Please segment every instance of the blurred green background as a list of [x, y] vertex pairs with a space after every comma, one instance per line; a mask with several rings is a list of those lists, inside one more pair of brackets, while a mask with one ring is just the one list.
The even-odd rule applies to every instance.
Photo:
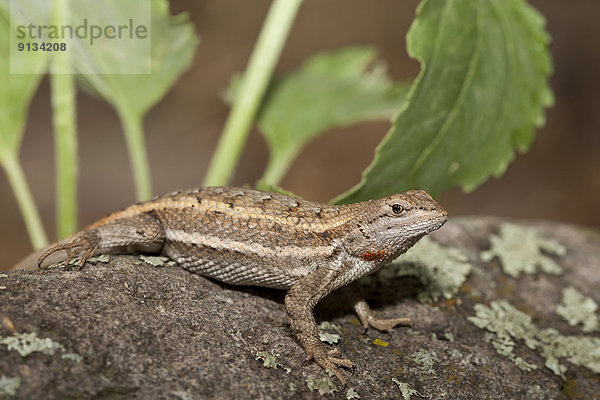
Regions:
[[[489, 214], [517, 218], [550, 219], [591, 226], [600, 227], [600, 47], [600, 1], [578, 0], [567, 3], [560, 0], [538, 0], [529, 2], [545, 16], [552, 39], [551, 49], [556, 71], [550, 80], [557, 100], [555, 106], [547, 111], [547, 123], [538, 133], [529, 153], [518, 156], [501, 179], [492, 179], [469, 195], [457, 190], [445, 193], [440, 200], [452, 215]], [[270, 3], [266, 0], [242, 1], [238, 0], [196, 1], [172, 0], [171, 13], [189, 12], [201, 41], [196, 51], [194, 62], [163, 100], [151, 111], [145, 121], [146, 135], [155, 194], [200, 185], [229, 109], [221, 97], [232, 75], [243, 70]], [[356, 0], [305, 0], [277, 68], [279, 74], [295, 68], [316, 51], [358, 44], [375, 45], [381, 58], [388, 62], [389, 75], [396, 80], [410, 80], [418, 74], [419, 64], [407, 56], [404, 37], [414, 17], [417, 0], [367, 2]], [[133, 182], [121, 127], [114, 110], [101, 99], [79, 90], [77, 99], [80, 167], [79, 185], [80, 223], [82, 227], [107, 214], [135, 202]], [[318, 201], [329, 200], [357, 183], [361, 172], [372, 160], [374, 148], [390, 127], [388, 122], [371, 122], [337, 130], [309, 144], [282, 183], [283, 187], [305, 198]], [[32, 103], [21, 152], [21, 157], [29, 183], [51, 240], [55, 240], [53, 139], [48, 79], [44, 79]], [[0, 174], [0, 269], [6, 269], [31, 251], [29, 240], [14, 198], [4, 174]], [[266, 143], [257, 132], [253, 130], [233, 184], [254, 183], [263, 171], [267, 158]]]

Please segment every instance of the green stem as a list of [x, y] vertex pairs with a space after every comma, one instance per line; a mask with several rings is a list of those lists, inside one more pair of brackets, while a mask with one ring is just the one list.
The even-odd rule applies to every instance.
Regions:
[[46, 246], [48, 242], [39, 214], [28, 186], [22, 169], [20, 164], [13, 154], [7, 153], [2, 158], [2, 165], [5, 170], [12, 189], [15, 196], [27, 229], [29, 234], [30, 240], [34, 249], [36, 250]]
[[[77, 227], [77, 148], [75, 94], [75, 82], [72, 73], [69, 52], [55, 52], [53, 56], [50, 79], [55, 145], [56, 178], [57, 228], [58, 237], [62, 238], [74, 232]], [[52, 6], [53, 14], [52, 21], [55, 26], [61, 26], [68, 23], [69, 0], [53, 0]]]
[[230, 181], [244, 146], [253, 121], [282, 50], [302, 0], [274, 0], [272, 4], [246, 69], [239, 92], [231, 111], [204, 181], [204, 185], [225, 185]]
[[300, 149], [291, 149], [286, 152], [270, 152], [270, 157], [266, 167], [259, 181], [270, 186], [279, 186], [281, 181], [288, 170], [297, 157]]
[[118, 107], [118, 111], [125, 134], [129, 155], [130, 161], [132, 165], [133, 175], [136, 192], [136, 197], [138, 201], [142, 201], [150, 199], [152, 190], [151, 185], [150, 170], [146, 150], [145, 139], [143, 129], [143, 123], [142, 118], [135, 113], [128, 111]]

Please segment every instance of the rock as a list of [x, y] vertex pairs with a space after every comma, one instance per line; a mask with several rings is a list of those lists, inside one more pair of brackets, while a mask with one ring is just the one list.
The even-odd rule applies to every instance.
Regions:
[[[349, 381], [345, 389], [312, 362], [302, 365], [305, 355], [289, 328], [280, 291], [224, 285], [187, 272], [175, 266], [151, 266], [136, 256], [110, 256], [108, 262], [88, 263], [81, 271], [14, 271], [0, 275], [0, 397], [26, 399], [82, 398], [259, 399], [311, 398], [414, 399], [594, 399], [600, 392], [600, 351], [595, 302], [600, 302], [600, 232], [553, 222], [519, 222], [519, 226], [497, 218], [456, 218], [430, 237], [440, 246], [429, 247], [427, 261], [416, 252], [365, 281], [365, 295], [381, 315], [412, 317], [413, 328], [399, 327], [387, 335], [370, 329], [366, 334], [341, 297], [332, 294], [315, 310], [318, 321], [325, 321], [323, 337], [355, 364], [354, 372], [344, 371]], [[499, 250], [507, 224], [511, 228], [527, 226], [530, 243]], [[510, 276], [503, 269], [500, 260], [515, 248]], [[446, 264], [443, 257], [431, 257], [431, 252], [446, 251], [449, 246], [454, 264]], [[457, 265], [465, 276], [449, 281], [446, 273]], [[554, 252], [542, 244], [546, 238], [567, 250]], [[528, 265], [521, 271], [515, 268], [515, 258]], [[569, 318], [569, 307], [582, 311]]]

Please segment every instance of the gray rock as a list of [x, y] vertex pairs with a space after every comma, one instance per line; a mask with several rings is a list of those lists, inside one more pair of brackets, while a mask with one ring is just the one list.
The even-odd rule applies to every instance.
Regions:
[[444, 264], [419, 266], [417, 253], [365, 281], [365, 294], [379, 313], [388, 316], [410, 316], [414, 327], [395, 328], [389, 335], [371, 330], [365, 333], [341, 297], [333, 294], [316, 309], [317, 320], [332, 322], [324, 337], [340, 336], [335, 347], [356, 364], [353, 373], [346, 371], [349, 382], [345, 389], [312, 362], [302, 365], [305, 354], [290, 332], [282, 300], [285, 293], [266, 289], [233, 287], [214, 282], [172, 266], [150, 266], [136, 256], [110, 256], [110, 261], [87, 264], [81, 271], [14, 271], [0, 275], [0, 397], [26, 399], [80, 398], [243, 399], [331, 398], [394, 399], [402, 398], [455, 399], [594, 399], [600, 394], [600, 354], [600, 334], [579, 322], [583, 316], [569, 322], [555, 312], [560, 305], [564, 316], [575, 300], [563, 301], [563, 288], [574, 287], [580, 294], [569, 298], [585, 300], [590, 318], [598, 318], [591, 303], [600, 301], [600, 233], [594, 230], [550, 222], [518, 222], [566, 249], [564, 254], [540, 245], [539, 256], [552, 260], [563, 272], [533, 267], [537, 262], [530, 248], [513, 257], [513, 261], [528, 253], [527, 268], [508, 276], [490, 246], [491, 241], [501, 241], [501, 218], [456, 218], [431, 237], [438, 243], [453, 248], [454, 256], [469, 272], [464, 283], [446, 283], [438, 268], [453, 268]]

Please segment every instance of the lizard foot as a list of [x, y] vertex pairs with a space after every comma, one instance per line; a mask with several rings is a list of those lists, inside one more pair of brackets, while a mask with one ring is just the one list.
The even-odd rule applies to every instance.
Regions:
[[61, 250], [65, 250], [67, 254], [67, 258], [65, 260], [65, 269], [69, 269], [69, 262], [78, 255], [81, 254], [81, 258], [78, 264], [79, 269], [81, 269], [89, 257], [94, 254], [98, 246], [97, 244], [93, 244], [85, 235], [79, 235], [71, 241], [66, 243], [58, 244], [50, 248], [43, 254], [42, 254], [38, 260], [38, 267], [42, 269], [42, 264], [45, 259], [52, 254]]
[[411, 326], [412, 322], [410, 318], [388, 318], [390, 319], [382, 318], [378, 318], [373, 314], [371, 314], [366, 317], [366, 321], [361, 320], [362, 326], [366, 329], [370, 326], [380, 331], [384, 332], [388, 332], [398, 325]]
[[339, 357], [340, 351], [337, 349], [326, 351], [324, 347], [320, 347], [319, 350], [309, 352], [307, 348], [307, 356], [306, 361], [314, 360], [317, 364], [325, 370], [331, 371], [340, 381], [344, 386], [347, 381], [338, 368], [340, 366], [350, 369], [353, 369], [353, 363], [349, 360]]
[[370, 326], [382, 332], [388, 332], [397, 325], [412, 325], [412, 322], [410, 318], [392, 318], [388, 319], [384, 318], [378, 318], [375, 312], [373, 312], [364, 300], [359, 300], [354, 304], [355, 311], [358, 316], [362, 326], [366, 330]]

